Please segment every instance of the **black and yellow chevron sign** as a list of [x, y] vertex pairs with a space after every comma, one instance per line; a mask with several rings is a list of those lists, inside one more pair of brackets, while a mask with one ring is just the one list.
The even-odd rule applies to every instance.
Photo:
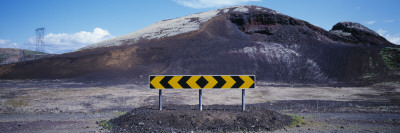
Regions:
[[191, 76], [185, 75], [170, 75], [166, 76], [160, 75], [150, 75], [150, 88], [153, 89], [227, 89], [236, 88], [243, 89], [254, 88], [255, 84], [255, 76], [253, 75], [215, 75], [217, 76], [211, 75], [195, 75]]

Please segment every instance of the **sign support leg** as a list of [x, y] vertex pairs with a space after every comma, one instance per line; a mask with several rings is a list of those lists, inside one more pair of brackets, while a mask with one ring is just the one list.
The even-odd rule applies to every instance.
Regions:
[[162, 110], [162, 90], [160, 88], [159, 93], [159, 110]]
[[199, 92], [199, 110], [202, 111], [202, 89], [200, 89]]
[[245, 109], [245, 89], [242, 89], [242, 111], [246, 110]]

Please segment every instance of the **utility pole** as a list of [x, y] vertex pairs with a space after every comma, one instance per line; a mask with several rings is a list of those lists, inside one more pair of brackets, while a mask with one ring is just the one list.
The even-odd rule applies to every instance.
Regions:
[[38, 52], [44, 52], [45, 47], [43, 39], [44, 37], [45, 28], [43, 27], [39, 28], [36, 28], [35, 32], [36, 36], [36, 44], [35, 51]]

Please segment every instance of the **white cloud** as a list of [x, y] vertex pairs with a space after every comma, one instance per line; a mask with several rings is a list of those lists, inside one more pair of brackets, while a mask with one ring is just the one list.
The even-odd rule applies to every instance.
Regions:
[[198, 9], [201, 8], [219, 7], [225, 6], [229, 6], [234, 5], [241, 4], [253, 1], [262, 1], [260, 0], [172, 0], [175, 2], [181, 5], [189, 7]]
[[378, 29], [376, 32], [381, 36], [384, 36], [385, 33], [387, 33], [387, 31], [382, 29]]
[[370, 25], [376, 23], [376, 21], [367, 21], [366, 24]]
[[377, 33], [387, 39], [388, 41], [398, 45], [400, 45], [400, 33], [398, 34], [393, 35], [389, 34], [387, 34], [387, 31], [382, 29], [378, 29], [377, 32]]
[[400, 45], [400, 34], [392, 35], [388, 34], [384, 36], [387, 40], [395, 44]]
[[[113, 38], [113, 36], [106, 30], [104, 30], [100, 28], [96, 28], [92, 31], [94, 32], [82, 31], [71, 34], [64, 33], [60, 33], [54, 34], [55, 33], [50, 33], [44, 36], [45, 52], [52, 53], [64, 53], [73, 51], [88, 45], [91, 44], [95, 43], [108, 39]], [[35, 37], [31, 37], [26, 44], [26, 45], [30, 45], [29, 48], [32, 49], [36, 43]]]
[[393, 20], [384, 20], [384, 22], [389, 23], [393, 23], [395, 21]]
[[13, 42], [9, 40], [0, 39], [0, 48], [18, 48], [18, 47], [17, 43]]

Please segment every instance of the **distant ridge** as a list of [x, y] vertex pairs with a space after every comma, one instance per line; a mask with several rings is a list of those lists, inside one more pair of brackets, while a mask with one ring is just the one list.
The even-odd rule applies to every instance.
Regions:
[[39, 53], [34, 51], [28, 50], [19, 49], [13, 48], [0, 48], [0, 65], [14, 63], [20, 62], [21, 55], [21, 51], [24, 51], [25, 55], [24, 57], [24, 61], [27, 61], [42, 58], [50, 55], [46, 53]]

